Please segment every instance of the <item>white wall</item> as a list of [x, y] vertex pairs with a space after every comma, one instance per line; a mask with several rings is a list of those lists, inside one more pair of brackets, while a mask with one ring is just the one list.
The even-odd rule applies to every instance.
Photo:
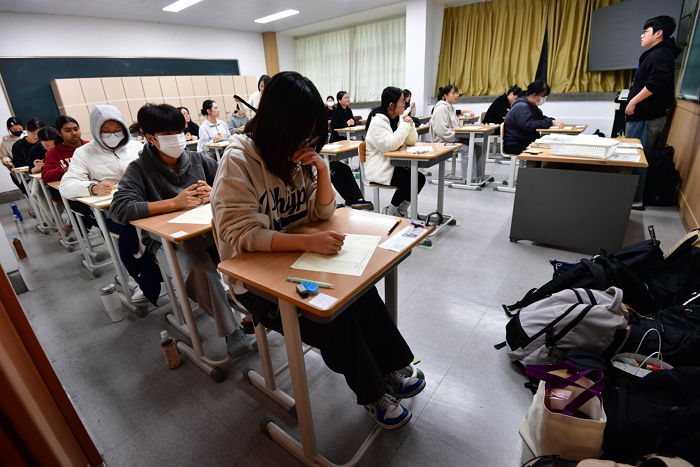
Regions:
[[[146, 22], [80, 17], [1, 12], [0, 17], [0, 57], [82, 57], [175, 58], [238, 59], [240, 74], [259, 76], [266, 72], [262, 37], [260, 33], [222, 29]], [[9, 105], [3, 93], [0, 93], [0, 135], [7, 134], [3, 124], [10, 115]], [[0, 193], [14, 188], [5, 169], [0, 171]], [[25, 122], [32, 116], [18, 116]]]

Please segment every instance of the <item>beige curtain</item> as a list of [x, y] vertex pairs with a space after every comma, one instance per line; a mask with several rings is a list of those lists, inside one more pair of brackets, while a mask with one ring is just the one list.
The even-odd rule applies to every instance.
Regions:
[[632, 78], [633, 70], [623, 70], [596, 72], [587, 72], [588, 62], [589, 36], [591, 25], [591, 15], [593, 10], [611, 5], [621, 0], [556, 0], [549, 4], [547, 27], [548, 31], [548, 80], [553, 92], [561, 93], [570, 92], [595, 92], [616, 91], [628, 87]]

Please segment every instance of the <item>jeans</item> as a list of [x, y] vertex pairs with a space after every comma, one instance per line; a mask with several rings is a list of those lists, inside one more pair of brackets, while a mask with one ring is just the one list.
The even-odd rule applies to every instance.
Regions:
[[[625, 137], [630, 138], [636, 138], [640, 139], [646, 156], [648, 161], [653, 155], [653, 151], [658, 148], [660, 138], [666, 123], [667, 115], [650, 120], [631, 121], [627, 122], [625, 132]], [[645, 184], [647, 172], [647, 168], [634, 168], [633, 172], [639, 176], [638, 184], [635, 193], [634, 202], [643, 202]]]

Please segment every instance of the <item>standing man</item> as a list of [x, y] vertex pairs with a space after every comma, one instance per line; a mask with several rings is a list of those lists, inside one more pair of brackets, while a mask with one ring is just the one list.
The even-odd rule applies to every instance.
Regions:
[[[626, 137], [640, 139], [648, 159], [659, 144], [661, 134], [666, 124], [667, 112], [673, 106], [675, 85], [674, 70], [674, 63], [681, 50], [675, 45], [675, 39], [670, 37], [677, 27], [674, 19], [668, 16], [658, 16], [647, 20], [644, 24], [640, 42], [646, 51], [642, 53], [629, 93], [629, 99], [625, 112], [627, 116]], [[638, 210], [644, 210], [643, 197], [646, 178], [646, 168], [638, 168], [634, 171], [639, 175], [639, 179], [632, 208]]]

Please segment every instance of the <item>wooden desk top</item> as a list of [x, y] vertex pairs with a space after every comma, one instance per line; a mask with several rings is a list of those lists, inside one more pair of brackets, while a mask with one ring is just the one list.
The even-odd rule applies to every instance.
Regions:
[[60, 181], [53, 181], [55, 182], [50, 182], [46, 185], [57, 190], [60, 188]]
[[194, 145], [198, 144], [198, 140], [191, 140], [186, 142], [186, 145], [191, 145], [195, 144]]
[[[573, 156], [567, 156], [551, 155], [551, 148], [535, 148], [543, 152], [536, 154], [522, 153], [517, 156], [519, 160], [551, 162], [574, 164], [609, 166], [636, 167], [647, 167], [648, 165], [643, 149], [637, 149], [637, 154], [641, 156], [639, 162], [633, 162], [605, 159], [601, 159]], [[640, 143], [640, 139], [626, 138], [615, 138], [622, 142], [635, 143]]]
[[93, 208], [104, 209], [108, 209], [111, 205], [114, 194], [116, 191], [114, 189], [110, 195], [101, 195], [81, 197], [74, 199]]
[[194, 224], [172, 223], [167, 221], [184, 213], [189, 210], [180, 210], [163, 214], [140, 219], [130, 222], [134, 226], [174, 243], [181, 243], [191, 238], [199, 236], [212, 230], [212, 224]]
[[466, 113], [463, 112], [459, 115], [457, 115], [458, 119], [463, 120], [469, 120], [477, 117], [476, 116], [473, 112], [472, 112], [470, 111]]
[[29, 174], [30, 177], [34, 179], [38, 179], [41, 178], [41, 173], [32, 173], [34, 174]]
[[433, 159], [460, 148], [463, 145], [457, 144], [447, 146], [443, 143], [437, 143], [418, 142], [414, 145], [420, 147], [431, 147], [431, 152], [420, 154], [416, 154], [407, 152], [406, 148], [384, 154], [384, 157], [399, 159], [415, 159], [426, 160]]
[[470, 125], [466, 125], [458, 128], [451, 129], [457, 133], [476, 133], [481, 132], [492, 131], [499, 128], [498, 124], [494, 126], [493, 125], [481, 124], [474, 124]]
[[333, 143], [325, 144], [320, 153], [331, 154], [338, 154], [350, 151], [356, 151], [361, 143], [361, 141], [344, 140], [340, 140]]
[[11, 169], [13, 172], [20, 173], [25, 173], [29, 172], [29, 167], [27, 166], [22, 166], [20, 167], [15, 167]]
[[[336, 312], [359, 293], [378, 279], [397, 262], [409, 254], [412, 248], [425, 238], [435, 227], [430, 227], [408, 247], [401, 252], [396, 252], [381, 248], [376, 248], [362, 276], [355, 276], [295, 269], [290, 268], [302, 252], [258, 252], [244, 253], [234, 258], [226, 259], [217, 268], [224, 274], [291, 303], [304, 310], [314, 318], [320, 321], [330, 321]], [[380, 244], [388, 238], [387, 232], [396, 218], [375, 213], [344, 208], [336, 210], [334, 216], [327, 221], [308, 224], [294, 230], [294, 233], [313, 233], [328, 230], [334, 230], [338, 232], [381, 236]], [[330, 289], [322, 288], [318, 292], [337, 298], [336, 302], [325, 311], [308, 304], [314, 297], [303, 299], [296, 292], [296, 283], [286, 281], [287, 276], [294, 276], [331, 283], [335, 287]], [[410, 219], [404, 219], [391, 235], [395, 235], [410, 224]]]
[[214, 148], [225, 148], [229, 145], [229, 141], [227, 140], [225, 141], [221, 141], [217, 143], [207, 143], [204, 145], [205, 147]]
[[563, 128], [555, 128], [537, 129], [538, 132], [543, 133], [548, 133], [557, 134], [555, 133], [564, 134], [579, 134], [586, 130], [588, 126], [586, 125], [567, 125]]
[[333, 131], [340, 132], [358, 132], [365, 131], [366, 129], [367, 128], [363, 125], [355, 125], [357, 126], [334, 129], [336, 130]]

